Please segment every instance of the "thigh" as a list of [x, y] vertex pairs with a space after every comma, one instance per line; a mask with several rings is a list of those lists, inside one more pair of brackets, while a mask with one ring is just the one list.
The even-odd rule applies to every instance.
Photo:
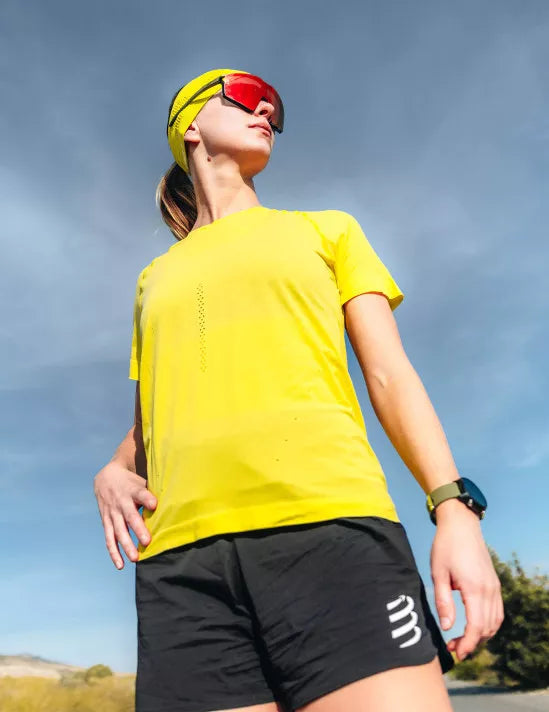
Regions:
[[347, 517], [306, 526], [285, 527], [262, 534], [250, 532], [235, 541], [246, 586], [252, 601], [262, 640], [286, 704], [294, 710], [344, 686], [365, 678], [401, 668], [423, 666], [437, 659], [439, 680], [443, 684], [442, 674], [454, 665], [428, 604], [423, 585], [403, 524], [379, 517]]
[[449, 695], [441, 673], [441, 668], [438, 656], [435, 656], [432, 661], [422, 664], [390, 669], [352, 682], [322, 696], [298, 708], [293, 712], [361, 712], [365, 710], [369, 712], [395, 712], [395, 710], [404, 710], [408, 712], [452, 712]]
[[272, 691], [264, 674], [263, 661], [255, 643], [254, 623], [246, 606], [241, 600], [238, 573], [230, 541], [223, 539], [214, 539], [209, 542], [176, 548], [135, 564], [135, 595], [138, 623], [138, 656], [135, 688], [136, 712], [206, 712], [250, 707], [250, 712], [276, 712], [277, 708]]

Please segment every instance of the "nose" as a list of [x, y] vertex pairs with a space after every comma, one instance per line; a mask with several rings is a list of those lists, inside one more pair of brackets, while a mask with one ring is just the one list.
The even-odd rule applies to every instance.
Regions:
[[254, 112], [253, 111], [254, 115], [265, 116], [269, 122], [269, 124], [274, 111], [274, 106], [266, 100], [260, 100]]

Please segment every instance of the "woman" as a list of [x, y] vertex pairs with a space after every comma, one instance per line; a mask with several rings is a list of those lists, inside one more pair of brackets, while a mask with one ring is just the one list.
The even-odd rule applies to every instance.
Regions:
[[[352, 215], [340, 210], [295, 211], [267, 208], [259, 203], [252, 180], [269, 162], [275, 134], [283, 131], [284, 111], [279, 94], [259, 77], [239, 70], [215, 69], [198, 76], [176, 92], [169, 110], [167, 135], [175, 161], [160, 183], [157, 195], [162, 216], [178, 241], [144, 268], [137, 279], [129, 376], [136, 382], [135, 422], [109, 464], [93, 480], [109, 552], [118, 569], [123, 567], [118, 541], [136, 566], [136, 600], [138, 620], [138, 664], [135, 699], [137, 712], [206, 712], [210, 710], [384, 711], [439, 712], [451, 709], [442, 674], [475, 649], [478, 643], [494, 635], [504, 618], [499, 582], [479, 528], [486, 504], [470, 480], [459, 477], [441, 427], [418, 376], [405, 355], [392, 312], [404, 297]], [[388, 436], [426, 494], [436, 529], [431, 558], [437, 610], [454, 625], [453, 589], [460, 588], [468, 612], [465, 635], [445, 644], [428, 604], [408, 538], [387, 489], [384, 473], [367, 439], [364, 422], [346, 363], [344, 328], [360, 361], [372, 404]], [[133, 529], [139, 540], [137, 552], [127, 529]]]

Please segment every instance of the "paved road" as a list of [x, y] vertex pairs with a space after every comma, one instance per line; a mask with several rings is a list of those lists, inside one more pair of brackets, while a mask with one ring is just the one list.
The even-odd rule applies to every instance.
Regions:
[[544, 711], [549, 712], [549, 687], [540, 692], [508, 692], [482, 686], [477, 686], [473, 683], [449, 679], [448, 676], [444, 676], [454, 712], [511, 712]]

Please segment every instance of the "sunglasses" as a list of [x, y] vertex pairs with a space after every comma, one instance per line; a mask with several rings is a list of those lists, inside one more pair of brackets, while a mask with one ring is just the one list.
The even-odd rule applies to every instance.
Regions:
[[[167, 125], [166, 132], [173, 125], [181, 111], [197, 97], [203, 91], [220, 83], [222, 87], [222, 93], [224, 98], [250, 113], [254, 112], [261, 100], [265, 100], [274, 106], [274, 110], [269, 122], [275, 132], [282, 133], [284, 121], [284, 108], [281, 98], [274, 88], [255, 75], [240, 73], [235, 73], [219, 77], [206, 84], [191, 96], [175, 114]], [[174, 96], [170, 106], [169, 113], [170, 113], [178, 91]]]

